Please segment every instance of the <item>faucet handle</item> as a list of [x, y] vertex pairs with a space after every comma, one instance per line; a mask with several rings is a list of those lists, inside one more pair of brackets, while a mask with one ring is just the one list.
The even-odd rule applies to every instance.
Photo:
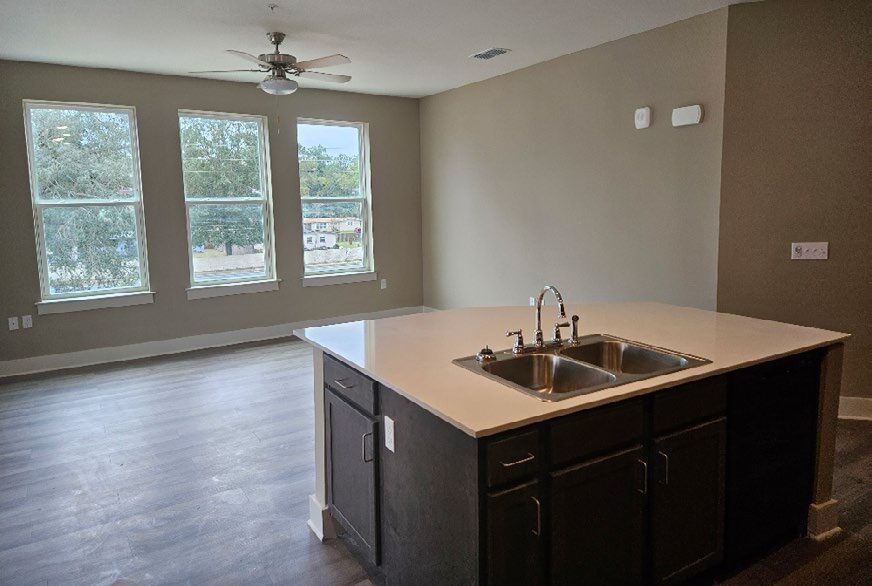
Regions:
[[570, 326], [569, 322], [557, 322], [554, 327], [553, 334], [552, 342], [557, 343], [561, 343], [562, 341], [560, 329], [561, 328]]
[[522, 330], [518, 329], [519, 330], [511, 330], [506, 332], [506, 337], [516, 336], [516, 339], [512, 349], [513, 353], [518, 354], [523, 352], [524, 348], [524, 342]]
[[578, 331], [578, 326], [579, 316], [574, 314], [571, 318], [572, 323], [571, 336], [569, 340], [571, 344], [577, 344], [579, 340]]

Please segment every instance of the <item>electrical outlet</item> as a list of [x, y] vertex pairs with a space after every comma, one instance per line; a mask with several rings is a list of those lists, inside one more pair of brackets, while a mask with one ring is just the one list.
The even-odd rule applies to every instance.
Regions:
[[32, 315], [26, 315], [22, 316], [22, 327], [25, 329], [31, 328], [33, 326], [33, 322]]
[[534, 297], [529, 297], [529, 305], [531, 306], [535, 306], [536, 304], [536, 298]]
[[11, 331], [18, 330], [19, 328], [19, 320], [17, 316], [13, 316], [8, 318], [8, 329]]
[[828, 242], [796, 242], [791, 244], [791, 260], [824, 260], [828, 259]]
[[387, 279], [381, 279], [380, 284], [380, 289], [384, 290], [385, 289], [387, 288]]
[[389, 416], [384, 416], [384, 429], [385, 447], [392, 452], [395, 452], [395, 443], [394, 422]]

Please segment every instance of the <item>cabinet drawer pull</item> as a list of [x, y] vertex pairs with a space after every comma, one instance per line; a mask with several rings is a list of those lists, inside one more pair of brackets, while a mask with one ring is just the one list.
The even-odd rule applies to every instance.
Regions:
[[530, 497], [536, 506], [536, 528], [531, 532], [537, 537], [541, 535], [541, 505], [539, 500], [535, 497]]
[[366, 453], [366, 440], [367, 436], [373, 436], [372, 432], [369, 432], [362, 435], [362, 458], [364, 463], [368, 463], [373, 461], [373, 458], [367, 458]]
[[636, 461], [641, 464], [643, 471], [643, 484], [641, 489], [637, 489], [637, 491], [644, 495], [648, 493], [648, 466], [646, 461], [640, 459]]
[[661, 451], [658, 451], [658, 455], [663, 459], [664, 465], [664, 479], [662, 483], [665, 485], [669, 485], [669, 460], [668, 455]]
[[518, 465], [526, 463], [534, 460], [535, 456], [531, 453], [528, 452], [527, 456], [523, 458], [516, 461], [510, 462], [499, 462], [503, 467], [508, 468]]
[[333, 381], [333, 383], [340, 388], [346, 390], [353, 388], [354, 386], [353, 384], [349, 385], [344, 384], [343, 381], [348, 379], [337, 379]]

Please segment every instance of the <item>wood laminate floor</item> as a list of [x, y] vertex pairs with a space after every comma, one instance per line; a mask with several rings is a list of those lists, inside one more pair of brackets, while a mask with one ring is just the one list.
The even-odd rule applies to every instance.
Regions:
[[[308, 346], [298, 341], [277, 342], [228, 348], [44, 376], [0, 385], [0, 585], [35, 584], [256, 583], [345, 585], [370, 584], [363, 569], [337, 541], [322, 544], [307, 530], [308, 496], [313, 490], [313, 421], [311, 353]], [[824, 544], [795, 541], [731, 580], [730, 584], [870, 584], [872, 513], [872, 423], [839, 422], [836, 497], [842, 500], [843, 536]]]

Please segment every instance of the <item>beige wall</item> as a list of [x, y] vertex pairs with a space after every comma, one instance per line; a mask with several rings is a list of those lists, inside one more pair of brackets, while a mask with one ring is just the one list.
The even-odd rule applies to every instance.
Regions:
[[[16, 62], [0, 61], [0, 254], [0, 305], [5, 326], [5, 316], [34, 314], [35, 328], [13, 332], [0, 327], [0, 360], [173, 338], [422, 304], [421, 225], [418, 100], [305, 89], [289, 97], [273, 98], [246, 84]], [[36, 317], [39, 283], [34, 240], [21, 100], [26, 98], [131, 105], [137, 108], [150, 274], [155, 304]], [[282, 279], [280, 291], [187, 301], [185, 289], [189, 281], [177, 114], [178, 108], [269, 115], [278, 277]], [[377, 282], [306, 288], [301, 287], [302, 263], [300, 210], [294, 121], [297, 116], [370, 122], [375, 261], [379, 276], [389, 279], [389, 287], [381, 291]]]
[[[846, 347], [843, 395], [872, 397], [872, 187], [869, 108], [872, 103], [869, 30], [872, 25], [868, 2], [858, 0], [774, 1], [734, 6], [729, 9], [721, 210], [718, 310], [849, 332], [854, 335]], [[830, 258], [826, 261], [789, 261], [789, 246], [792, 241], [830, 241]]]
[[[715, 307], [718, 222], [727, 13], [724, 9], [424, 99], [421, 108], [424, 288], [426, 305], [438, 307], [524, 303], [547, 281], [556, 284], [570, 301], [655, 300], [707, 308]], [[702, 103], [706, 112], [702, 125], [673, 129], [670, 120], [672, 107]], [[634, 109], [648, 104], [654, 111], [650, 129], [636, 131], [633, 124]]]

